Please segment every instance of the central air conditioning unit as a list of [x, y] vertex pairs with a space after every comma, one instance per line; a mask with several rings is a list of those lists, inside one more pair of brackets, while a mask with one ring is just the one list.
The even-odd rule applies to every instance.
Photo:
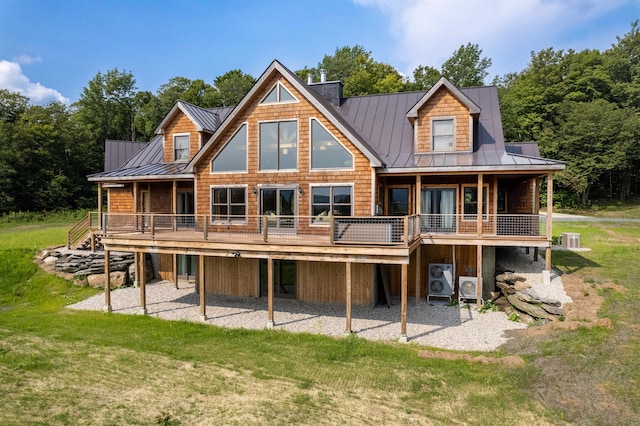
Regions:
[[429, 264], [429, 273], [428, 280], [429, 289], [427, 299], [428, 303], [432, 297], [447, 297], [450, 301], [453, 294], [453, 269], [452, 264], [431, 263], [433, 264]]
[[478, 289], [478, 281], [477, 277], [460, 276], [459, 279], [458, 300], [460, 304], [463, 300], [467, 301], [472, 299], [475, 300], [479, 300]]

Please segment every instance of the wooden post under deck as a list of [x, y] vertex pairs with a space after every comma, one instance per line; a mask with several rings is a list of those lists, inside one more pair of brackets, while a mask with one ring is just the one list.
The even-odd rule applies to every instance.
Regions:
[[407, 334], [407, 290], [408, 268], [408, 264], [402, 264], [401, 267], [401, 329], [400, 342], [406, 343], [408, 341]]
[[206, 299], [205, 278], [204, 255], [198, 255], [198, 281], [200, 301], [200, 318], [203, 322], [207, 320], [206, 311]]
[[109, 262], [110, 257], [110, 253], [107, 249], [104, 252], [105, 265], [104, 269], [105, 277], [105, 301], [104, 312], [112, 312], [111, 302], [110, 285], [110, 260]]
[[175, 254], [172, 254], [172, 262], [173, 276], [175, 288], [177, 289], [179, 288], [178, 283], [178, 271], [177, 254], [173, 253]]
[[267, 328], [273, 328], [274, 324], [273, 301], [273, 260], [270, 256], [267, 260], [268, 288], [268, 315]]
[[140, 274], [139, 278], [140, 282], [140, 299], [141, 307], [140, 314], [145, 315], [147, 314], [146, 301], [146, 276], [145, 253], [138, 253], [138, 260], [140, 263], [139, 270]]
[[346, 323], [345, 334], [351, 334], [352, 330], [351, 326], [352, 318], [352, 263], [349, 261], [345, 263], [346, 269], [345, 282], [346, 280], [346, 292], [345, 296], [346, 300]]
[[134, 251], [134, 287], [138, 287], [140, 283], [140, 270], [139, 257], [139, 253]]
[[483, 246], [479, 244], [476, 249], [477, 261], [477, 269], [476, 267], [477, 275], [478, 288], [477, 301], [477, 307], [480, 308], [482, 304], [483, 284]]
[[[552, 221], [553, 199], [553, 174], [549, 172], [547, 183], [547, 204], [546, 227], [546, 235], [549, 245], [552, 239]], [[546, 263], [545, 268], [546, 272], [551, 270], [551, 248], [550, 246], [546, 248], [546, 254], [545, 259]]]
[[415, 280], [416, 306], [420, 305], [421, 293], [421, 247], [419, 244], [415, 251], [416, 260], [415, 265]]

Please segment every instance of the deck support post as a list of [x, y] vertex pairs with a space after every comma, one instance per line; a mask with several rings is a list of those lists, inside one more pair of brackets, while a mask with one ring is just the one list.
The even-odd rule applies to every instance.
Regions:
[[206, 297], [205, 280], [204, 255], [198, 255], [198, 275], [197, 280], [199, 289], [200, 303], [200, 318], [204, 323], [207, 319], [206, 310]]
[[269, 256], [267, 260], [268, 288], [267, 294], [268, 302], [268, 320], [265, 328], [272, 329], [275, 324], [274, 322], [273, 301], [274, 294], [273, 289], [273, 259]]
[[135, 289], [139, 287], [140, 279], [140, 271], [139, 256], [139, 252], [135, 251], [134, 252], [134, 281], [133, 285]]
[[141, 305], [140, 314], [145, 316], [147, 313], [146, 300], [146, 264], [145, 253], [142, 252], [138, 254], [138, 260], [140, 263], [139, 269], [140, 275], [139, 279], [140, 283], [140, 301]]
[[478, 288], [477, 301], [477, 306], [479, 309], [482, 305], [483, 283], [483, 246], [480, 244], [478, 244], [476, 250], [477, 260], [477, 269], [476, 267], [477, 275]]
[[543, 283], [549, 285], [551, 280], [550, 281], [551, 267], [552, 267], [551, 260], [552, 229], [553, 200], [553, 174], [549, 173], [547, 176], [547, 204], [546, 227], [546, 234], [548, 245], [546, 248], [545, 259], [545, 269], [543, 272]]
[[345, 295], [346, 303], [346, 318], [345, 335], [350, 335], [352, 332], [352, 269], [352, 262], [348, 261], [345, 263], [346, 271], [345, 275], [346, 287]]
[[111, 302], [110, 285], [111, 285], [110, 278], [110, 254], [109, 250], [104, 250], [104, 255], [105, 265], [104, 269], [105, 277], [105, 304], [103, 310], [108, 313], [112, 312]]
[[408, 269], [408, 264], [402, 264], [401, 267], [401, 332], [399, 340], [402, 344], [408, 342], [407, 331], [407, 291]]
[[415, 263], [415, 290], [416, 306], [420, 306], [421, 292], [421, 245], [418, 245], [415, 251], [416, 260]]
[[172, 263], [173, 277], [175, 289], [179, 289], [178, 280], [178, 271], [177, 254], [173, 252], [172, 257]]

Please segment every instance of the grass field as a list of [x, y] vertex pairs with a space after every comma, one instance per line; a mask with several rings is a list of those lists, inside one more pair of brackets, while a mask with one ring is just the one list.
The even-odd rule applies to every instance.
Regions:
[[[640, 412], [639, 380], [640, 326], [635, 306], [640, 290], [638, 271], [640, 231], [636, 225], [560, 223], [553, 234], [569, 231], [582, 233], [582, 244], [595, 250], [585, 253], [554, 253], [554, 264], [563, 271], [584, 280], [585, 291], [600, 292], [606, 301], [601, 315], [610, 318], [614, 328], [589, 327], [517, 337], [504, 351], [484, 354], [493, 358], [515, 353], [526, 360], [525, 367], [505, 367], [461, 360], [427, 359], [418, 356], [419, 346], [365, 341], [354, 337], [335, 339], [322, 336], [269, 331], [228, 330], [194, 323], [161, 321], [153, 318], [66, 310], [64, 306], [96, 293], [94, 289], [76, 287], [61, 279], [42, 272], [31, 261], [37, 248], [63, 243], [68, 223], [44, 223], [31, 225], [1, 224], [0, 230], [0, 424], [352, 424], [555, 424], [562, 423], [599, 424], [635, 424]], [[627, 288], [625, 292], [605, 289], [609, 280]]]

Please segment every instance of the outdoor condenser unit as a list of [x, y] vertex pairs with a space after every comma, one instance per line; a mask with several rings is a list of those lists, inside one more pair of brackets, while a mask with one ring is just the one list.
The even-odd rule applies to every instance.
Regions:
[[428, 280], [429, 290], [427, 300], [428, 301], [433, 297], [448, 297], [450, 300], [453, 293], [453, 271], [452, 264], [446, 264], [434, 263], [429, 265], [429, 273]]
[[560, 239], [560, 246], [571, 249], [580, 248], [580, 233], [562, 233]]
[[468, 300], [472, 299], [477, 300], [478, 298], [478, 281], [477, 277], [460, 276], [459, 278], [458, 299], [460, 304], [464, 300]]

